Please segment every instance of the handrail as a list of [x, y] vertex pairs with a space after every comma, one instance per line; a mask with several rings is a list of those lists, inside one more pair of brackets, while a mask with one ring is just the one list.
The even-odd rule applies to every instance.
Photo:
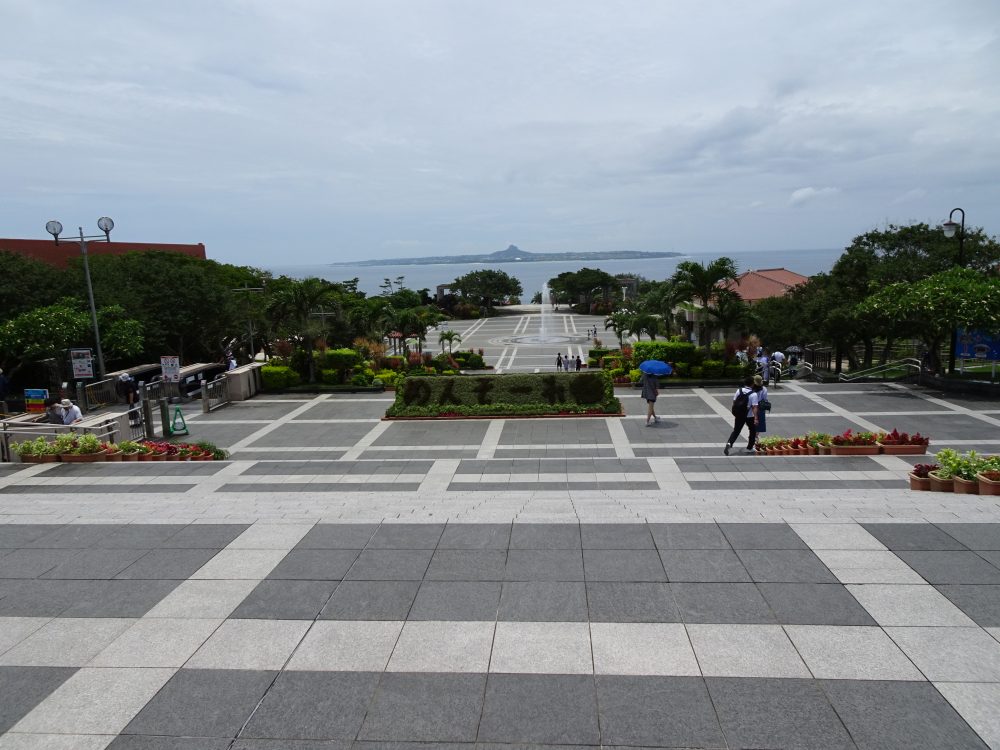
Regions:
[[923, 367], [919, 359], [913, 358], [904, 358], [875, 367], [853, 373], [849, 375], [841, 373], [837, 379], [843, 382], [849, 382], [888, 371], [903, 368], [909, 368], [914, 370], [919, 373]]

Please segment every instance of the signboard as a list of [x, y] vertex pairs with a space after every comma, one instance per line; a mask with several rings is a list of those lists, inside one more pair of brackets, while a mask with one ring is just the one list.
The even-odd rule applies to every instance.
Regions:
[[957, 334], [956, 351], [956, 356], [965, 359], [1000, 360], [1000, 335], [990, 334], [983, 331], [959, 329]]
[[45, 401], [49, 396], [49, 391], [46, 389], [24, 389], [25, 405], [26, 412], [45, 412]]
[[161, 356], [162, 377], [163, 381], [176, 383], [180, 381], [180, 365], [178, 356]]
[[93, 356], [92, 349], [87, 349], [70, 349], [70, 357], [73, 376], [75, 379], [94, 378]]

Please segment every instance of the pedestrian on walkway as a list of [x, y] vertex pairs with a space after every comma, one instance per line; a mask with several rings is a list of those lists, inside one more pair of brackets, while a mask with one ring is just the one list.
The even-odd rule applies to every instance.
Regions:
[[582, 360], [581, 358], [578, 354], [575, 360], [575, 368], [577, 372], [580, 372], [582, 367]]
[[647, 404], [647, 409], [646, 426], [649, 427], [661, 420], [655, 413], [655, 403], [658, 396], [658, 377], [651, 373], [643, 373], [642, 380], [642, 388], [641, 395]]
[[70, 425], [82, 421], [82, 413], [79, 407], [71, 402], [70, 400], [65, 398], [61, 400], [60, 405], [63, 410], [63, 425]]
[[734, 428], [724, 448], [724, 454], [728, 456], [733, 445], [740, 435], [744, 426], [749, 426], [748, 451], [754, 448], [756, 441], [756, 424], [758, 412], [758, 397], [754, 390], [754, 379], [749, 377], [733, 396], [733, 405], [731, 409], [734, 419]]
[[754, 379], [753, 389], [757, 397], [757, 406], [756, 437], [758, 440], [760, 434], [766, 432], [766, 415], [770, 408], [770, 402], [767, 388], [761, 376], [755, 376]]
[[557, 354], [556, 365], [557, 371], [561, 370], [563, 366], [563, 358], [561, 352]]
[[571, 354], [570, 356], [569, 352], [564, 360], [564, 366], [565, 372], [571, 372], [572, 361]]

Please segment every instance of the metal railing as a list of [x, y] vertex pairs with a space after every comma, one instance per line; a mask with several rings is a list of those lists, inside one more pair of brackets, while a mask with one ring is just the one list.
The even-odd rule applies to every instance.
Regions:
[[879, 366], [847, 374], [841, 373], [838, 378], [841, 382], [850, 382], [875, 376], [882, 375], [888, 372], [898, 370], [903, 370], [905, 375], [920, 374], [922, 367], [920, 360], [913, 358], [905, 358]]
[[116, 378], [108, 378], [88, 384], [84, 388], [86, 407], [89, 411], [117, 403], [118, 401], [118, 395], [115, 388]]
[[140, 392], [142, 400], [155, 403], [164, 397], [164, 383], [161, 379], [146, 384], [140, 388]]
[[10, 448], [11, 442], [22, 442], [26, 440], [32, 440], [42, 436], [49, 438], [53, 438], [61, 434], [94, 434], [101, 440], [105, 442], [117, 442], [119, 438], [118, 423], [116, 419], [110, 418], [88, 424], [84, 422], [71, 425], [61, 425], [43, 422], [32, 422], [22, 421], [18, 422], [6, 421], [0, 423], [0, 460], [7, 462], [14, 460], [14, 455]]
[[226, 377], [223, 375], [210, 382], [202, 379], [201, 384], [202, 412], [207, 413], [229, 403], [229, 383]]

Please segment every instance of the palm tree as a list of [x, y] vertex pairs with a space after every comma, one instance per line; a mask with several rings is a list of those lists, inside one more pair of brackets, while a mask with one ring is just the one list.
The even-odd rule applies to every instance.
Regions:
[[730, 332], [745, 325], [752, 320], [752, 312], [750, 306], [743, 300], [737, 292], [727, 289], [722, 289], [716, 294], [714, 307], [707, 308], [706, 312], [714, 321], [717, 326], [722, 332], [724, 339], [728, 340]]
[[454, 343], [462, 341], [462, 337], [456, 332], [450, 329], [439, 333], [439, 343], [441, 343], [443, 353], [444, 349], [444, 345], [446, 341], [448, 345], [448, 352], [451, 353], [453, 348]]
[[610, 314], [605, 320], [605, 330], [613, 329], [618, 340], [620, 347], [624, 346], [624, 340], [634, 329], [635, 314], [623, 311], [617, 311]]
[[[697, 303], [705, 312], [727, 283], [736, 281], [737, 271], [734, 260], [726, 257], [722, 257], [713, 261], [706, 266], [692, 261], [684, 261], [679, 263], [673, 277], [678, 292], [687, 300]], [[707, 330], [703, 330], [706, 349], [709, 345]], [[702, 324], [703, 329], [708, 329], [703, 317]]]
[[641, 313], [634, 316], [630, 329], [636, 335], [637, 339], [643, 334], [648, 335], [651, 341], [655, 340], [657, 335], [660, 331], [660, 325], [661, 321], [658, 316], [647, 313]]
[[281, 324], [298, 344], [308, 354], [309, 382], [315, 382], [315, 371], [312, 350], [315, 341], [327, 328], [327, 314], [323, 309], [328, 306], [336, 313], [342, 312], [335, 294], [335, 287], [328, 282], [317, 278], [308, 278], [276, 293], [269, 304], [268, 313], [272, 320]]

